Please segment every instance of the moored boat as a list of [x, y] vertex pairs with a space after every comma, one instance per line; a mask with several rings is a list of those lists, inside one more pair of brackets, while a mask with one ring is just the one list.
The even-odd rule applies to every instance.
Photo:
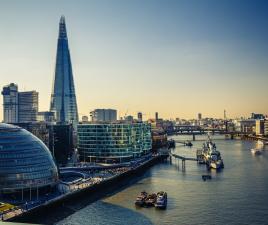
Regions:
[[157, 193], [157, 197], [156, 201], [154, 205], [156, 208], [162, 209], [166, 209], [167, 205], [167, 193], [163, 191]]
[[258, 140], [257, 143], [258, 146], [260, 147], [264, 146], [264, 142], [262, 140]]
[[204, 159], [207, 165], [208, 169], [212, 168], [217, 170], [225, 167], [224, 166], [223, 160], [222, 160], [220, 151], [216, 150], [216, 146], [215, 143], [212, 142], [209, 136], [208, 135], [208, 140], [203, 146], [203, 153]]
[[251, 149], [251, 152], [255, 155], [260, 155], [262, 153], [262, 149], [258, 148], [255, 148]]
[[155, 203], [157, 199], [157, 194], [155, 193], [151, 193], [153, 194], [149, 194], [145, 200], [145, 201], [144, 205], [148, 207], [154, 206]]
[[137, 196], [137, 197], [135, 201], [135, 205], [138, 206], [144, 206], [145, 202], [146, 199], [148, 195], [147, 192], [143, 191]]

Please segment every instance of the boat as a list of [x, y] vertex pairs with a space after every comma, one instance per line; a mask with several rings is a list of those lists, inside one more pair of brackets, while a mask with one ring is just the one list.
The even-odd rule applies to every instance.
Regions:
[[258, 155], [262, 154], [262, 149], [258, 148], [255, 148], [251, 149], [251, 151], [254, 155]]
[[204, 159], [207, 165], [208, 169], [212, 169], [211, 168], [215, 169], [219, 169], [224, 168], [224, 165], [223, 160], [222, 160], [220, 151], [216, 150], [216, 144], [212, 142], [209, 135], [208, 134], [208, 138], [207, 142], [203, 144], [203, 153]]
[[185, 144], [185, 146], [192, 147], [193, 144], [189, 141], [186, 141]]
[[260, 140], [257, 141], [257, 146], [259, 147], [263, 147], [264, 146], [264, 142]]
[[163, 191], [157, 193], [157, 198], [155, 204], [154, 203], [155, 208], [164, 209], [166, 209], [167, 205], [167, 193]]
[[144, 205], [148, 207], [154, 206], [155, 203], [157, 199], [157, 194], [155, 193], [151, 193], [153, 194], [149, 194], [145, 200]]
[[202, 175], [203, 182], [204, 181], [208, 180], [207, 179], [211, 180], [212, 179], [211, 175]]
[[147, 192], [143, 191], [137, 196], [137, 197], [135, 201], [135, 205], [138, 206], [144, 206], [145, 202], [146, 199], [148, 195]]

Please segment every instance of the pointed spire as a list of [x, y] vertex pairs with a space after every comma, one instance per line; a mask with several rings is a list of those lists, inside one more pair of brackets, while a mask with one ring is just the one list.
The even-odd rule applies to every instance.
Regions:
[[60, 24], [65, 24], [65, 18], [63, 14], [60, 19]]
[[62, 39], [67, 38], [66, 26], [65, 21], [65, 17], [62, 15], [60, 19], [59, 28], [59, 39], [62, 38]]

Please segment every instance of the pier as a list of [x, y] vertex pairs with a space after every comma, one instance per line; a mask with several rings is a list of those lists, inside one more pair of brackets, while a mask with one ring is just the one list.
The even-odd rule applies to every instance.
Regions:
[[187, 159], [189, 161], [198, 161], [198, 158], [188, 157], [182, 156], [177, 154], [171, 153], [170, 154], [170, 162], [172, 162], [172, 157], [176, 158], [174, 159], [178, 161], [178, 166], [179, 164], [179, 160], [183, 161], [182, 162], [182, 171], [185, 171], [186, 169], [186, 163]]

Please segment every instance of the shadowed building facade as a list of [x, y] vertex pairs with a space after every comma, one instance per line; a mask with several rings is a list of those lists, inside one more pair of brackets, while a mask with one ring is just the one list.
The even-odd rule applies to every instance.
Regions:
[[78, 114], [74, 83], [72, 70], [71, 59], [68, 45], [68, 41], [66, 29], [65, 18], [62, 16], [60, 20], [59, 27], [59, 33], [57, 47], [56, 63], [55, 74], [52, 93], [51, 97], [50, 110], [55, 113], [56, 121], [63, 123], [71, 123], [78, 124]]

